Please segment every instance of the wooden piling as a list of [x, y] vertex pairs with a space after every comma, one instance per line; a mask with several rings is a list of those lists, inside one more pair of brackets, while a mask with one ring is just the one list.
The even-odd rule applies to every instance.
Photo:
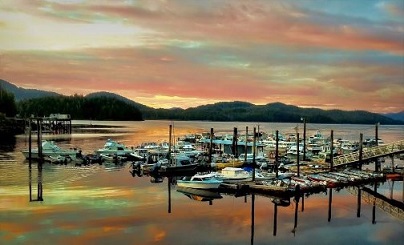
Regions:
[[[379, 123], [376, 123], [375, 126], [375, 145], [377, 148], [378, 144], [378, 129]], [[379, 158], [375, 158], [375, 171], [378, 172], [380, 171], [379, 160]]]
[[237, 127], [234, 127], [233, 132], [232, 147], [232, 154], [236, 157], [238, 157], [238, 153], [237, 148], [238, 147], [237, 142]]
[[211, 164], [212, 160], [212, 155], [213, 139], [213, 128], [211, 128], [210, 133], [210, 137], [209, 152], [209, 159], [208, 157], [209, 161], [209, 164]]
[[299, 133], [297, 133], [297, 141], [296, 139], [297, 143], [297, 176], [300, 177], [300, 154], [299, 150], [300, 152], [299, 147]]
[[279, 152], [279, 130], [276, 130], [276, 141], [275, 156], [275, 168], [276, 178], [278, 178], [278, 168]]
[[246, 126], [245, 142], [245, 150], [244, 154], [245, 152], [244, 158], [244, 162], [247, 162], [247, 158], [248, 146], [248, 126]]
[[333, 144], [334, 138], [334, 133], [332, 129], [331, 131], [331, 137], [330, 141], [331, 139], [330, 145], [331, 143], [330, 150], [330, 171], [333, 171], [333, 166], [334, 150], [334, 144], [333, 146], [334, 142]]
[[171, 165], [171, 153], [172, 137], [172, 126], [170, 123], [169, 128], [169, 145], [167, 157], [169, 165]]
[[362, 166], [363, 154], [363, 133], [360, 133], [359, 149], [359, 169], [362, 170]]
[[253, 133], [254, 131], [253, 144], [253, 155], [252, 168], [253, 166], [252, 180], [255, 181], [255, 168], [256, 164], [255, 163], [256, 147], [256, 129], [254, 126]]

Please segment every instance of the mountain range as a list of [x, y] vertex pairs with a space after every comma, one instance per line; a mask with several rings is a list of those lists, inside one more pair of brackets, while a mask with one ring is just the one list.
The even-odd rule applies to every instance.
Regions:
[[[175, 120], [198, 120], [221, 121], [241, 121], [272, 122], [297, 122], [304, 118], [311, 123], [337, 123], [370, 124], [379, 123], [387, 125], [404, 124], [404, 111], [398, 113], [380, 114], [362, 111], [325, 110], [314, 108], [301, 108], [296, 106], [279, 103], [272, 103], [264, 105], [257, 105], [247, 102], [238, 101], [228, 102], [222, 102], [185, 109], [180, 108], [164, 109], [160, 108], [156, 109], [136, 102], [117, 94], [103, 91], [87, 94], [85, 98], [104, 97], [108, 97], [123, 101], [139, 109], [146, 120], [162, 119]], [[28, 89], [17, 87], [16, 85], [0, 79], [0, 87], [9, 92], [14, 94], [16, 101], [39, 98], [49, 96], [64, 96], [54, 92], [33, 89]]]

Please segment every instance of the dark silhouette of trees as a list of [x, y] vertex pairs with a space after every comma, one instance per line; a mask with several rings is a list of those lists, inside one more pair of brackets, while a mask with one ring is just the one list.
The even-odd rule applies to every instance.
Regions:
[[0, 113], [1, 113], [8, 117], [12, 117], [16, 115], [17, 111], [17, 108], [14, 96], [13, 94], [8, 92], [5, 90], [0, 86]]
[[41, 117], [56, 113], [66, 114], [70, 114], [73, 119], [109, 120], [134, 121], [143, 120], [142, 113], [135, 107], [125, 102], [115, 98], [107, 97], [100, 97], [88, 98], [78, 95], [71, 96], [55, 96], [26, 100], [22, 101], [18, 103], [18, 111], [22, 117], [28, 117], [31, 115], [39, 116]]

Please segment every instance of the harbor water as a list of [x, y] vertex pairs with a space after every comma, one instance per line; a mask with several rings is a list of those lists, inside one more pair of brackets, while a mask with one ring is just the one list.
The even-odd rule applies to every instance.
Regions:
[[[130, 164], [96, 164], [85, 166], [43, 164], [41, 171], [35, 161], [30, 168], [21, 151], [28, 148], [28, 138], [26, 135], [0, 139], [0, 244], [233, 244], [403, 244], [404, 221], [375, 205], [373, 201], [356, 195], [359, 187], [332, 189], [323, 192], [290, 199], [290, 203], [280, 203], [276, 197], [255, 194], [239, 195], [224, 193], [201, 198], [178, 191], [173, 179], [163, 178], [163, 182], [155, 183], [150, 176], [132, 176]], [[271, 133], [277, 130], [285, 134], [298, 132], [303, 135], [303, 123], [273, 123], [161, 121], [123, 122], [89, 121], [73, 121], [73, 134], [44, 134], [43, 139], [53, 140], [62, 148], [80, 147], [85, 155], [103, 147], [108, 138], [135, 147], [146, 142], [168, 142], [170, 124], [174, 126], [174, 138], [189, 134], [207, 132], [213, 127], [215, 133], [232, 134], [234, 126], [242, 133], [247, 125], [251, 131], [256, 126], [261, 131]], [[332, 129], [335, 137], [359, 142], [361, 132], [365, 138], [375, 138], [375, 125], [349, 125], [307, 124], [307, 137], [319, 131], [328, 138]], [[403, 202], [403, 181], [388, 181], [374, 185], [365, 186], [388, 198]], [[386, 144], [404, 139], [404, 126], [378, 125], [378, 135]], [[385, 164], [390, 164], [391, 158], [385, 158]], [[402, 160], [394, 159], [396, 164], [403, 164]]]

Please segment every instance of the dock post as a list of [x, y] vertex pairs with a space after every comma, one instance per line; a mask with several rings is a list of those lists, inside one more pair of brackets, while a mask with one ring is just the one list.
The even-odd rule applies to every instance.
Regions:
[[213, 143], [213, 128], [211, 128], [210, 133], [210, 137], [209, 152], [209, 159], [208, 157], [209, 161], [209, 165], [211, 165], [212, 161], [212, 149], [213, 145], [212, 147]]
[[280, 131], [276, 130], [276, 141], [275, 156], [275, 166], [276, 180], [278, 177], [278, 161], [279, 157], [278, 159], [279, 151], [279, 132]]
[[359, 151], [359, 169], [362, 170], [362, 166], [363, 154], [363, 133], [360, 133]]
[[334, 150], [334, 144], [333, 146], [334, 142], [333, 144], [334, 138], [334, 133], [332, 129], [331, 131], [331, 140], [330, 138], [331, 142], [330, 153], [331, 154], [330, 159], [330, 171], [333, 171], [333, 166]]
[[307, 123], [306, 118], [303, 118], [304, 125], [303, 136], [303, 161], [307, 160], [306, 159], [306, 121]]
[[170, 123], [169, 128], [169, 145], [167, 157], [168, 161], [168, 164], [171, 165], [171, 153], [172, 137], [172, 126]]
[[253, 160], [252, 164], [253, 170], [252, 177], [252, 181], [255, 181], [255, 164], [256, 166], [255, 162], [256, 148], [256, 127], [254, 127], [254, 131], [252, 132], [254, 132], [253, 145]]
[[[379, 123], [376, 123], [375, 126], [375, 145], [377, 148], [378, 144], [378, 129]], [[375, 171], [378, 172], [379, 172], [380, 168], [379, 163], [379, 158], [376, 158], [375, 161]]]
[[300, 156], [299, 141], [299, 133], [297, 133], [297, 176], [300, 177]]
[[245, 142], [245, 150], [244, 154], [245, 152], [244, 158], [244, 162], [247, 162], [247, 158], [248, 146], [248, 126], [246, 126]]
[[31, 170], [31, 166], [32, 150], [32, 130], [31, 119], [29, 119], [29, 139], [28, 137], [29, 143], [29, 167]]
[[236, 158], [238, 157], [237, 146], [238, 148], [237, 143], [237, 127], [234, 127], [233, 132], [232, 147], [233, 154]]
[[40, 126], [40, 121], [41, 120], [37, 119], [37, 139], [38, 155], [38, 159], [42, 158], [41, 157], [41, 147], [40, 134], [40, 130], [41, 124]]

